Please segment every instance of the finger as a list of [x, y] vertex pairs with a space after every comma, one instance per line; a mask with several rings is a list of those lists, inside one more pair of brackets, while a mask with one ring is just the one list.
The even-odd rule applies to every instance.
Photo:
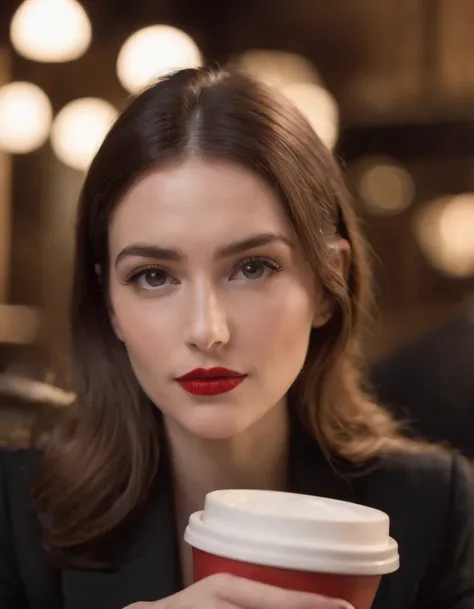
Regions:
[[220, 598], [245, 609], [355, 609], [345, 600], [329, 598], [314, 594], [288, 590], [221, 573], [215, 580], [216, 592]]

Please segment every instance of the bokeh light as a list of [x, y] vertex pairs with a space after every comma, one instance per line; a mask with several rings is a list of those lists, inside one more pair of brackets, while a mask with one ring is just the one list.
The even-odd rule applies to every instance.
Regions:
[[288, 98], [307, 119], [319, 137], [326, 146], [331, 149], [336, 143], [338, 135], [339, 113], [337, 103], [331, 94], [325, 89], [319, 85], [312, 83], [299, 83], [285, 87], [283, 91]]
[[14, 153], [28, 153], [40, 147], [47, 140], [52, 119], [52, 109], [50, 101], [46, 94], [36, 85], [26, 82], [16, 82], [3, 86], [0, 90], [0, 148], [7, 152]]
[[58, 114], [53, 123], [51, 134], [51, 141], [54, 152], [63, 163], [79, 171], [87, 170], [114, 120], [117, 113], [114, 107], [106, 101], [98, 98], [83, 98], [74, 101], [65, 106]]
[[359, 175], [358, 186], [359, 194], [367, 211], [374, 215], [392, 216], [400, 213], [408, 208], [413, 201], [415, 194], [415, 185], [412, 177], [408, 171], [393, 159], [381, 158], [366, 159], [359, 163]]
[[415, 218], [415, 231], [422, 249], [429, 261], [437, 268], [446, 274], [458, 277], [469, 277], [474, 276], [474, 193], [466, 193], [457, 196], [438, 199], [426, 205]]
[[153, 25], [138, 31], [131, 35], [122, 46], [117, 59], [117, 74], [122, 84], [129, 92], [134, 93], [139, 91], [155, 80], [172, 71], [179, 69], [197, 67], [201, 65], [202, 59], [199, 49], [191, 37], [181, 30], [170, 26], [162, 25]]
[[320, 84], [320, 78], [318, 72], [310, 61], [301, 55], [284, 51], [258, 49], [254, 49], [243, 53], [236, 57], [230, 62], [231, 66], [248, 74], [253, 77], [281, 90], [291, 85], [303, 83], [311, 83]]
[[64, 62], [74, 60], [84, 54], [90, 44], [92, 36], [92, 28], [86, 12], [80, 4], [74, 0], [26, 0], [19, 7], [13, 17], [10, 29], [10, 36], [14, 47], [20, 54], [29, 59], [44, 62]]
[[319, 137], [328, 148], [333, 148], [337, 140], [339, 125], [339, 112], [336, 100], [324, 86], [318, 72], [311, 61], [299, 54], [276, 50], [252, 49], [235, 57], [230, 63], [231, 67], [238, 69], [276, 88], [290, 100], [308, 120]]

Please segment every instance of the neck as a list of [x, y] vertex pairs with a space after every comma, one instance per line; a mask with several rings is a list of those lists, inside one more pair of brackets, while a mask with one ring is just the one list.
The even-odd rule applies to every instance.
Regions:
[[286, 404], [282, 402], [276, 406], [260, 420], [244, 432], [232, 438], [219, 440], [199, 438], [188, 433], [180, 426], [170, 421], [165, 421], [165, 425], [171, 458], [177, 515], [182, 527], [186, 525], [190, 514], [203, 508], [206, 494], [214, 490], [233, 488], [276, 490], [285, 490], [287, 482], [287, 472], [289, 441], [289, 419]]

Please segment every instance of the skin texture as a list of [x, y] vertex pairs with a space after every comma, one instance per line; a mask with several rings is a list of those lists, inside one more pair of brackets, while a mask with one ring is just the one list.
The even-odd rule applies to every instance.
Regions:
[[[110, 275], [109, 280], [111, 322], [119, 339], [123, 341], [140, 386], [162, 412], [173, 465], [177, 534], [180, 541], [190, 513], [202, 508], [206, 493], [221, 487], [285, 489], [286, 480], [288, 421], [285, 395], [304, 365], [312, 326], [324, 325], [331, 313], [331, 304], [309, 269], [280, 201], [262, 178], [237, 165], [191, 157], [180, 163], [151, 171], [136, 182], [121, 201], [111, 221], [109, 232]], [[298, 609], [341, 607], [336, 601], [265, 587], [243, 580], [218, 576], [196, 584], [165, 601], [137, 606], [178, 608], [205, 607], [263, 609], [267, 606]], [[248, 376], [231, 392], [216, 396], [194, 396], [185, 391], [175, 379], [198, 367], [225, 367]], [[183, 583], [192, 585], [192, 563], [189, 549], [181, 540], [180, 554]], [[266, 243], [229, 252], [229, 246], [264, 234]], [[156, 247], [174, 252], [156, 252]]]
[[270, 586], [235, 577], [228, 574], [218, 574], [201, 581], [192, 587], [164, 600], [153, 603], [134, 603], [128, 609], [253, 609], [355, 609], [345, 601], [334, 599], [329, 599], [313, 594], [283, 590]]
[[[230, 439], [246, 431], [272, 409], [281, 407], [289, 388], [302, 368], [306, 354], [311, 326], [325, 319], [328, 308], [320, 288], [316, 285], [300, 252], [291, 226], [279, 201], [265, 182], [244, 168], [191, 157], [183, 163], [149, 173], [130, 190], [121, 203], [110, 225], [109, 250], [111, 264], [110, 289], [114, 327], [126, 346], [135, 373], [144, 390], [163, 413], [170, 424], [202, 439]], [[186, 393], [174, 379], [197, 367], [207, 367], [222, 366], [248, 375], [245, 381], [232, 392], [216, 397], [197, 397]], [[263, 233], [283, 235], [294, 247], [278, 241], [223, 258], [215, 256], [221, 247]], [[123, 256], [115, 266], [118, 254], [130, 244], [145, 244], [181, 250], [182, 261], [157, 260], [149, 256]], [[276, 261], [282, 270], [274, 270], [261, 261], [243, 269], [241, 261], [252, 256], [264, 257]], [[131, 274], [145, 265], [149, 265], [149, 274], [142, 274], [135, 283], [125, 285]]]

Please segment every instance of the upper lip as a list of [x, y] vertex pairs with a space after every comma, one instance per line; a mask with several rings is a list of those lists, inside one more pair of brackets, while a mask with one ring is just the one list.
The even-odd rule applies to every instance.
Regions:
[[215, 367], [210, 369], [198, 368], [192, 370], [184, 375], [177, 378], [178, 381], [187, 380], [194, 380], [211, 379], [229, 377], [237, 377], [244, 376], [242, 373], [228, 369], [220, 367]]

